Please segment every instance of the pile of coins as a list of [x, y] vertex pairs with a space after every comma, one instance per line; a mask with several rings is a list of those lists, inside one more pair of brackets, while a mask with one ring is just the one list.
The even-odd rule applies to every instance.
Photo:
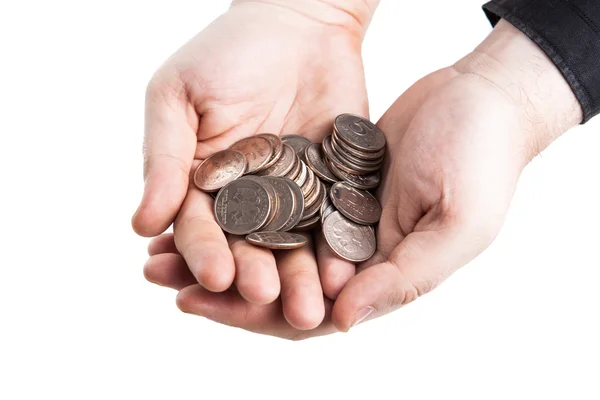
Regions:
[[246, 235], [246, 241], [254, 245], [274, 249], [295, 249], [307, 244], [307, 237], [290, 231], [307, 231], [321, 226], [326, 240], [333, 252], [344, 259], [354, 262], [366, 261], [375, 253], [376, 245], [374, 225], [379, 221], [382, 209], [375, 197], [368, 191], [377, 187], [381, 180], [379, 170], [382, 166], [385, 150], [385, 136], [372, 122], [356, 115], [343, 114], [335, 118], [332, 135], [326, 137], [321, 144], [316, 144], [299, 135], [285, 135], [261, 134], [240, 140], [227, 149], [214, 154], [203, 161], [194, 173], [194, 183], [199, 189], [213, 194], [215, 198], [214, 211], [217, 223], [226, 232], [236, 235]]

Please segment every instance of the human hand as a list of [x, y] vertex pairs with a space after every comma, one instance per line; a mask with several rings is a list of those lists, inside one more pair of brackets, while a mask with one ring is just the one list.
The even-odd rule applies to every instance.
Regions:
[[[239, 239], [225, 236], [214, 220], [211, 197], [189, 186], [189, 175], [198, 161], [244, 137], [259, 133], [300, 133], [317, 142], [330, 131], [333, 118], [343, 112], [367, 115], [368, 107], [360, 49], [364, 33], [377, 1], [331, 0], [308, 0], [301, 3], [281, 0], [265, 1], [236, 1], [228, 11], [182, 48], [161, 67], [148, 86], [146, 105], [145, 165], [145, 191], [140, 205], [132, 221], [135, 231], [143, 236], [157, 236], [174, 221], [175, 237], [167, 235], [168, 240], [174, 241], [173, 253], [152, 255], [144, 271], [149, 280], [181, 289], [190, 285], [179, 295], [179, 305], [184, 310], [199, 313], [200, 294], [254, 308], [262, 315], [277, 315], [276, 323], [287, 327], [286, 336], [296, 335], [295, 329], [312, 329], [320, 324], [326, 314], [323, 292], [333, 299], [355, 271], [354, 266], [336, 258], [329, 251], [319, 251], [318, 267], [312, 246], [279, 254], [251, 246]], [[168, 268], [187, 264], [191, 273], [177, 269], [171, 275]], [[280, 295], [282, 304], [265, 307]], [[238, 292], [213, 293], [226, 291], [234, 282]], [[322, 240], [316, 240], [317, 249], [326, 246]], [[226, 305], [235, 312], [236, 306]]]

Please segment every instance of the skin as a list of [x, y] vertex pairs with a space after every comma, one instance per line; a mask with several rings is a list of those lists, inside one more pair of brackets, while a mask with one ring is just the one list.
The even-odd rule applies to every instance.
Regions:
[[[581, 109], [565, 80], [545, 54], [523, 34], [502, 20], [477, 49], [453, 65], [426, 76], [399, 97], [377, 124], [387, 137], [388, 153], [383, 171], [383, 182], [377, 194], [384, 210], [378, 229], [378, 251], [372, 259], [358, 266], [356, 276], [343, 264], [332, 267], [334, 259], [318, 235], [315, 240], [318, 257], [318, 268], [312, 258], [310, 249], [275, 254], [281, 285], [281, 299], [265, 304], [249, 300], [243, 285], [258, 284], [251, 273], [242, 285], [219, 294], [199, 281], [197, 270], [189, 264], [190, 256], [180, 249], [176, 220], [175, 236], [168, 234], [152, 239], [149, 248], [150, 258], [144, 269], [147, 278], [153, 282], [179, 290], [177, 304], [183, 311], [203, 316], [218, 322], [260, 333], [292, 339], [301, 339], [350, 329], [355, 324], [396, 310], [432, 290], [489, 246], [501, 229], [521, 172], [528, 162], [560, 135], [581, 121]], [[209, 209], [196, 192], [190, 191], [191, 207]], [[201, 240], [213, 243], [221, 232], [204, 230], [206, 235]], [[237, 267], [247, 255], [236, 257], [236, 243], [230, 244]], [[319, 294], [315, 283], [317, 267], [321, 273]], [[185, 203], [178, 219], [188, 216]], [[303, 280], [299, 281], [298, 266], [303, 265]], [[321, 307], [318, 321], [314, 308], [317, 303]], [[262, 260], [271, 260], [265, 252]]]

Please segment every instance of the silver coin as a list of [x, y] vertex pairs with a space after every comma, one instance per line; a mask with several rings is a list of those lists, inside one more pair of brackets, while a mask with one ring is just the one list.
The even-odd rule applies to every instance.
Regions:
[[386, 141], [385, 136], [379, 128], [369, 120], [356, 115], [348, 114], [341, 114], [334, 120], [334, 128], [338, 134], [339, 138], [351, 147], [366, 152], [375, 152], [379, 151], [385, 147]]
[[375, 160], [367, 160], [359, 158], [348, 152], [337, 142], [335, 135], [331, 135], [331, 145], [334, 152], [340, 157], [344, 158], [350, 162], [366, 169], [372, 168], [374, 172], [379, 169], [382, 165], [383, 161], [383, 156]]
[[290, 186], [282, 178], [267, 176], [260, 178], [267, 180], [274, 189], [278, 200], [278, 207], [276, 207], [273, 220], [260, 229], [266, 231], [279, 231], [285, 227], [287, 223], [294, 215], [297, 206], [295, 197]]
[[292, 169], [289, 173], [285, 175], [288, 179], [294, 180], [297, 178], [301, 171], [301, 163], [300, 165], [301, 160], [299, 159], [297, 155], [296, 154], [294, 162], [294, 165]]
[[275, 217], [276, 212], [279, 207], [279, 198], [274, 188], [269, 181], [261, 177], [253, 175], [247, 175], [245, 178], [253, 180], [262, 186], [267, 192], [269, 196], [271, 206], [268, 218], [264, 225], [259, 228], [260, 231], [263, 227], [271, 223]]
[[308, 197], [305, 197], [305, 209], [310, 207], [317, 202], [321, 195], [324, 191], [324, 187], [318, 178], [316, 178], [315, 181], [314, 185], [314, 189], [309, 193]]
[[378, 171], [381, 167], [381, 163], [375, 164], [376, 165], [364, 166], [354, 162], [354, 159], [351, 159], [352, 156], [350, 154], [341, 152], [339, 149], [334, 146], [333, 141], [333, 136], [329, 136], [332, 138], [330, 141], [331, 150], [342, 163], [354, 171], [359, 174], [366, 174]]
[[378, 161], [382, 159], [385, 153], [385, 148], [384, 148], [377, 152], [364, 152], [353, 148], [344, 143], [343, 141], [338, 139], [338, 134], [334, 129], [332, 134], [332, 138], [336, 143], [340, 147], [346, 152], [351, 154], [354, 156], [359, 158], [363, 160]]
[[318, 197], [316, 201], [309, 207], [305, 208], [301, 222], [304, 221], [315, 216], [319, 211], [324, 200], [326, 195], [326, 190], [323, 184], [320, 180], [318, 184], [322, 187], [318, 191]]
[[347, 166], [347, 162], [342, 161], [333, 151], [331, 144], [331, 136], [327, 136], [322, 143], [322, 148], [325, 154], [326, 158], [329, 162], [327, 165], [335, 175], [335, 171], [329, 166], [332, 164], [338, 169], [350, 174], [356, 174], [360, 175], [362, 173], [352, 166], [348, 165]]
[[308, 171], [307, 170], [308, 168], [305, 163], [301, 160], [300, 159], [301, 169], [300, 174], [294, 180], [298, 186], [302, 186], [306, 180], [308, 175]]
[[306, 148], [312, 144], [312, 142], [306, 138], [302, 136], [294, 134], [288, 134], [290, 135], [285, 135], [281, 137], [282, 141], [287, 144], [291, 146], [295, 151], [298, 156], [301, 160], [306, 161], [304, 158], [304, 152]]
[[328, 244], [333, 252], [345, 260], [352, 262], [362, 262], [367, 260], [372, 257], [376, 250], [376, 239], [374, 229], [370, 226], [357, 224], [343, 216], [340, 212], [335, 211], [325, 218], [323, 225], [323, 234]]
[[280, 230], [283, 231], [288, 231], [294, 228], [300, 221], [302, 217], [304, 210], [304, 197], [302, 192], [299, 186], [294, 182], [287, 178], [282, 178], [285, 183], [289, 186], [292, 191], [295, 201], [295, 205], [294, 212], [292, 216]]
[[357, 189], [344, 182], [339, 182], [333, 185], [330, 194], [330, 198], [333, 204], [339, 212], [349, 219], [357, 223], [367, 225], [376, 224], [380, 219], [382, 211], [381, 205], [372, 194], [364, 190]]
[[309, 167], [307, 170], [307, 177], [303, 185], [300, 186], [302, 191], [305, 198], [309, 196], [315, 188], [315, 182], [317, 179], [314, 174], [312, 170]]
[[325, 181], [325, 182], [334, 183], [338, 181], [336, 177], [329, 169], [325, 164], [324, 155], [320, 144], [314, 143], [307, 147], [305, 151], [305, 156], [306, 162], [309, 167], [317, 176]]
[[381, 179], [380, 172], [376, 172], [372, 174], [365, 175], [361, 175], [351, 174], [346, 172], [339, 169], [332, 163], [328, 162], [328, 166], [335, 175], [343, 181], [350, 185], [359, 189], [368, 190], [373, 189], [379, 186]]
[[315, 228], [319, 225], [320, 221], [320, 217], [321, 216], [317, 215], [305, 221], [301, 221], [295, 228], [295, 230], [300, 231], [306, 231], [311, 230]]
[[326, 217], [336, 210], [328, 196], [326, 196], [325, 199], [322, 204], [320, 210], [321, 223], [322, 225]]
[[258, 232], [250, 234], [246, 237], [246, 241], [251, 244], [256, 246], [263, 247], [275, 250], [285, 250], [296, 249], [305, 246], [308, 242], [307, 238], [302, 235], [286, 232], [271, 232]]

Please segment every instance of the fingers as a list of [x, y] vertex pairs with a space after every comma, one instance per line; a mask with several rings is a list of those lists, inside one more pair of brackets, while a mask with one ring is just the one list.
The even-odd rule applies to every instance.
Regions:
[[280, 292], [280, 282], [274, 256], [270, 250], [253, 246], [246, 242], [243, 237], [230, 235], [229, 239], [229, 243], [233, 256], [236, 268], [235, 284], [241, 296], [248, 301], [257, 304], [267, 304], [276, 300]]
[[325, 309], [323, 295], [313, 248], [310, 244], [299, 249], [275, 252], [281, 283], [281, 295], [284, 315], [289, 324], [300, 330], [308, 330], [316, 328], [323, 320], [325, 313]]
[[220, 292], [229, 288], [233, 282], [235, 274], [234, 261], [226, 237], [214, 218], [213, 211], [213, 201], [210, 196], [191, 187], [174, 224], [175, 245], [187, 263], [191, 272], [202, 286], [211, 291]]
[[156, 284], [178, 290], [197, 283], [196, 279], [189, 270], [185, 261], [180, 255], [174, 254], [166, 253], [152, 256], [146, 263], [144, 267], [144, 275], [147, 280]]
[[163, 234], [151, 239], [148, 245], [148, 255], [152, 256], [165, 253], [179, 254], [175, 245], [174, 237], [172, 233], [166, 233], [168, 234]]
[[198, 118], [192, 106], [188, 103], [184, 86], [180, 81], [166, 83], [151, 83], [148, 87], [146, 100], [144, 158], [144, 174], [145, 184], [143, 197], [137, 210], [132, 219], [132, 228], [141, 236], [155, 236], [165, 231], [173, 221], [184, 199], [188, 185], [188, 177], [196, 146], [196, 135]]
[[324, 238], [322, 232], [319, 231], [316, 236], [318, 269], [323, 293], [330, 299], [335, 300], [348, 281], [355, 275], [356, 267], [353, 263], [344, 260], [335, 255], [331, 250]]
[[[233, 290], [222, 293], [212, 293], [198, 285], [192, 285], [180, 291], [177, 297], [177, 305], [184, 312], [201, 316], [219, 323], [244, 329], [253, 332], [297, 340], [336, 332], [329, 319], [311, 331], [301, 331], [292, 327], [283, 316], [281, 302], [277, 301], [266, 305], [261, 305], [250, 303]], [[333, 303], [328, 300], [326, 309], [330, 312]]]
[[453, 272], [474, 257], [467, 242], [460, 236], [460, 230], [452, 227], [440, 230], [414, 232], [408, 235], [390, 254], [387, 261], [365, 269], [350, 280], [339, 295], [334, 307], [332, 318], [334, 324], [339, 330], [346, 331], [367, 318], [384, 314], [409, 303], [436, 287]]

